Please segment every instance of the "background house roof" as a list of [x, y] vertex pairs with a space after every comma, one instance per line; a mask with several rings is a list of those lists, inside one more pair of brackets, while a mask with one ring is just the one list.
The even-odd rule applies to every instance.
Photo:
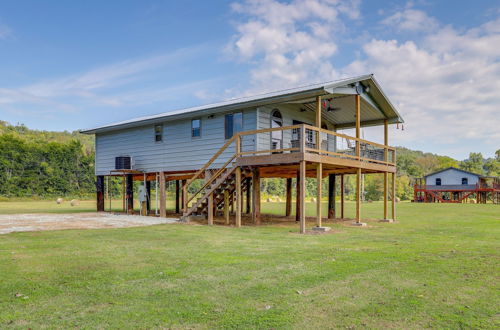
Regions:
[[453, 167], [449, 167], [426, 175], [423, 177], [427, 178], [429, 176], [433, 175], [450, 170], [454, 170], [469, 174], [474, 175], [478, 177], [482, 177], [483, 176], [475, 173], [460, 169]]
[[331, 121], [337, 128], [350, 128], [355, 126], [355, 120], [353, 116], [355, 108], [351, 98], [345, 96], [361, 94], [361, 126], [368, 126], [381, 125], [386, 119], [390, 124], [403, 123], [403, 119], [389, 100], [372, 74], [357, 77], [310, 85], [257, 95], [239, 98], [213, 104], [199, 106], [147, 116], [140, 117], [124, 121], [113, 123], [82, 131], [82, 133], [91, 134], [99, 133], [156, 123], [188, 118], [216, 113], [269, 105], [288, 104], [307, 109], [317, 96], [323, 96], [336, 111], [323, 111], [325, 119]]

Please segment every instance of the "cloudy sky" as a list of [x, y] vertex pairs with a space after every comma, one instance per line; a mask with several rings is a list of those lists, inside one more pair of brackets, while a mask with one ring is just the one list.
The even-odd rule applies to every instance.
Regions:
[[[405, 120], [404, 131], [392, 128], [392, 144], [465, 159], [470, 151], [480, 151], [489, 158], [500, 148], [500, 5], [497, 0], [453, 1], [436, 0], [408, 1], [332, 0], [148, 1], [45, 1], [5, 0], [0, 3], [0, 119], [38, 129], [57, 130], [75, 130], [149, 114], [153, 114], [235, 97], [373, 72]], [[374, 131], [365, 131], [369, 138]]]

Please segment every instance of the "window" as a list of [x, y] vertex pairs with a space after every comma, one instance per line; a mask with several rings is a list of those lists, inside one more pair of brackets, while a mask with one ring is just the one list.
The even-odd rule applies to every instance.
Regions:
[[468, 185], [468, 178], [462, 178], [462, 185]]
[[160, 142], [162, 141], [163, 133], [163, 125], [156, 125], [154, 126], [155, 142]]
[[243, 127], [243, 118], [242, 113], [236, 113], [232, 114], [226, 114], [225, 117], [225, 139], [229, 139], [235, 134], [242, 131]]
[[193, 119], [191, 125], [192, 137], [201, 137], [201, 119]]
[[439, 186], [441, 185], [441, 178], [436, 178], [436, 185]]

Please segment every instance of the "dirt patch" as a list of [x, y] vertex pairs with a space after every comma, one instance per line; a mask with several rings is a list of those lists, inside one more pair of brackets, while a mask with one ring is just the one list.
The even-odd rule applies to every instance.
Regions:
[[0, 215], [0, 234], [5, 234], [13, 232], [51, 230], [74, 229], [116, 228], [144, 226], [177, 222], [178, 218], [141, 217], [143, 216], [102, 213], [77, 213], [75, 214], [22, 214]]

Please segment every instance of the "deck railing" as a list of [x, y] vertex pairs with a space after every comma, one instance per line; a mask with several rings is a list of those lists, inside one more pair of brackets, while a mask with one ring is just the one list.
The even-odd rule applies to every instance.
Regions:
[[[310, 153], [326, 156], [385, 165], [395, 165], [396, 159], [396, 152], [395, 148], [385, 145], [304, 124], [297, 125], [239, 132], [229, 139], [209, 161], [189, 179], [183, 187], [184, 209], [197, 197], [201, 196], [206, 189], [215, 181], [230, 170], [238, 157], [243, 157], [297, 152]], [[206, 178], [202, 186], [188, 197], [189, 188], [196, 179], [202, 179], [206, 170], [215, 168], [215, 172], [211, 174], [210, 178]], [[255, 148], [249, 150], [243, 150], [242, 139], [253, 135]]]

